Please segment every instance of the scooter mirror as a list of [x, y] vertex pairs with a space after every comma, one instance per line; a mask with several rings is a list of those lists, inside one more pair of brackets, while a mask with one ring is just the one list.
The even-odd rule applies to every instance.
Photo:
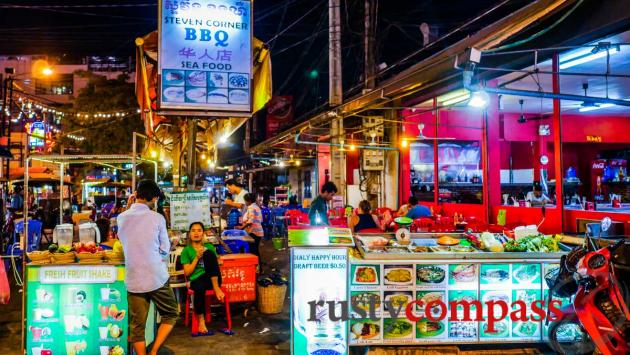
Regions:
[[612, 222], [611, 218], [607, 217], [604, 217], [601, 222], [601, 231], [604, 232], [608, 231], [612, 224]]

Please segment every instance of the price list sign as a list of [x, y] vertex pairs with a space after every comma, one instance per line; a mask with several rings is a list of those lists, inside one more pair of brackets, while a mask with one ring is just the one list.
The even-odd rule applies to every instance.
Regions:
[[160, 4], [159, 25], [159, 48], [158, 53], [160, 93], [160, 108], [169, 109], [216, 111], [247, 113], [251, 111], [252, 43], [252, 10], [250, 1], [224, 0], [197, 0], [193, 2], [186, 0], [161, 0]]
[[211, 225], [210, 200], [207, 192], [201, 191], [196, 191], [192, 192], [175, 192], [170, 195], [170, 210], [171, 230], [187, 231], [191, 222], [201, 222], [207, 226]]

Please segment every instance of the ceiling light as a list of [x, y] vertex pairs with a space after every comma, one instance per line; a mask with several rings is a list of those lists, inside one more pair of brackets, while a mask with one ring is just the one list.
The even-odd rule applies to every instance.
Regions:
[[349, 150], [351, 151], [355, 151], [356, 149], [356, 145], [352, 143], [349, 145]]
[[488, 94], [484, 91], [475, 91], [477, 92], [473, 92], [472, 96], [468, 103], [468, 107], [469, 106], [477, 108], [486, 108], [489, 102], [489, 98]]
[[609, 103], [599, 105], [595, 104], [590, 105], [586, 104], [581, 104], [583, 105], [579, 108], [579, 112], [586, 112], [604, 108], [612, 107], [616, 105]]
[[407, 148], [408, 146], [408, 142], [406, 138], [403, 138], [401, 142], [401, 146], [404, 148]]
[[471, 96], [470, 92], [466, 89], [460, 89], [445, 94], [437, 97], [437, 102], [442, 106], [447, 106], [459, 103], [468, 100]]
[[204, 160], [206, 160], [206, 154], [204, 153], [201, 154], [201, 159]]
[[285, 166], [285, 162], [283, 161], [279, 161], [278, 164], [279, 167], [284, 168]]
[[157, 156], [157, 152], [154, 150], [152, 150], [150, 154], [152, 158], [156, 158]]
[[228, 137], [229, 137], [227, 133], [225, 134], [224, 134], [219, 138], [219, 142], [223, 144], [227, 143]]
[[300, 160], [296, 160], [295, 163], [296, 166], [300, 166], [301, 165], [301, 161]]
[[600, 44], [597, 46], [592, 48], [592, 47], [581, 48], [573, 52], [567, 54], [560, 57], [560, 62], [559, 69], [566, 69], [582, 64], [601, 58], [605, 57], [609, 54], [612, 55], [620, 52], [620, 46], [615, 46], [611, 47], [610, 44]]
[[212, 170], [213, 169], [216, 167], [216, 163], [214, 161], [210, 160], [209, 162], [209, 166]]

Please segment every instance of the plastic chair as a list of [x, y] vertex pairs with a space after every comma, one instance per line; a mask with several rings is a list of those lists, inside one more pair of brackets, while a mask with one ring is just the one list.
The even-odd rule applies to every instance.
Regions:
[[169, 287], [172, 288], [176, 297], [178, 308], [180, 307], [180, 298], [179, 293], [176, 289], [187, 287], [186, 281], [183, 269], [177, 269], [177, 262], [183, 248], [179, 248], [174, 250], [169, 253], [169, 262], [167, 267], [169, 275]]
[[429, 218], [426, 218], [422, 217], [424, 218], [419, 218], [414, 220], [413, 225], [412, 225], [417, 232], [420, 228], [421, 229], [428, 231], [435, 227], [435, 221]]
[[224, 230], [221, 234], [222, 239], [227, 240], [233, 239], [236, 240], [240, 240], [239, 237], [244, 237], [248, 236], [248, 234], [245, 230], [237, 229], [232, 229], [228, 230]]
[[[226, 318], [227, 328], [221, 331], [228, 335], [232, 335], [234, 334], [231, 329], [232, 325], [229, 298], [229, 294], [225, 288], [221, 286], [221, 289], [225, 296], [224, 301], [226, 313]], [[189, 283], [186, 278], [187, 292], [185, 310], [185, 317], [184, 322], [185, 326], [188, 326], [190, 317], [192, 298], [194, 295], [194, 291], [189, 287]], [[210, 308], [212, 302], [212, 296], [216, 296], [214, 290], [207, 290], [205, 293], [205, 320], [207, 323], [211, 322], [212, 316]], [[193, 315], [192, 320], [191, 335], [196, 335], [198, 332], [198, 321], [197, 317]]]
[[[249, 245], [247, 242], [240, 240], [224, 240], [224, 242], [230, 249], [233, 253], [249, 253]], [[227, 252], [223, 246], [219, 244], [216, 248], [218, 254], [227, 254]]]
[[[41, 241], [42, 233], [42, 222], [37, 220], [29, 220], [28, 223], [27, 252], [31, 252], [38, 249]], [[24, 232], [24, 221], [20, 221], [15, 224], [13, 235], [13, 244], [8, 247], [7, 251], [7, 255], [19, 256], [23, 256], [23, 250], [21, 250], [20, 245], [17, 235]]]

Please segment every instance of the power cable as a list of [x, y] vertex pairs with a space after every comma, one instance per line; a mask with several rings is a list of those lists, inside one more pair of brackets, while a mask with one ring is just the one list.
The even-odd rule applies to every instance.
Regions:
[[564, 14], [555, 22], [551, 25], [544, 29], [522, 40], [516, 42], [491, 49], [485, 50], [482, 52], [495, 52], [507, 49], [513, 48], [522, 44], [524, 44], [533, 40], [548, 32], [554, 28], [562, 22], [569, 16], [582, 4], [584, 0], [578, 0], [575, 5]]
[[315, 10], [321, 5], [325, 3], [325, 1], [321, 1], [314, 6], [308, 11], [302, 15], [302, 16], [292, 23], [279, 33], [264, 43], [267, 45], [276, 39], [303, 19], [308, 15]]

